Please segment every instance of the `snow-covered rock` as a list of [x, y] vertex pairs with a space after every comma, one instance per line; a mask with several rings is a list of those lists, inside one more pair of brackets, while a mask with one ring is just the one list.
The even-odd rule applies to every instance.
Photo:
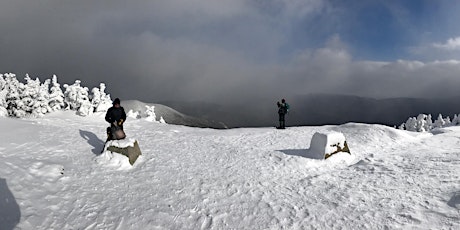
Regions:
[[350, 153], [344, 134], [339, 132], [335, 132], [331, 131], [332, 132], [316, 132], [313, 136], [311, 140], [310, 147], [310, 155], [317, 159], [326, 159], [336, 153], [343, 152]]
[[141, 152], [137, 140], [129, 138], [129, 139], [116, 140], [108, 141], [105, 146], [103, 154], [99, 158], [98, 162], [112, 166], [118, 167], [121, 169], [129, 169], [136, 161], [141, 154]]

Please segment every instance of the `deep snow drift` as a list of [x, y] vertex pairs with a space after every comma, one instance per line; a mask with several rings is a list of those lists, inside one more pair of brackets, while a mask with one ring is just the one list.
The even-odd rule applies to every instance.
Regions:
[[[125, 124], [127, 137], [137, 139], [143, 154], [132, 167], [111, 162], [99, 154], [103, 146], [106, 125], [102, 114], [94, 114], [89, 117], [79, 117], [70, 112], [57, 112], [38, 119], [20, 119], [0, 118], [0, 177], [7, 183], [0, 183], [3, 201], [10, 209], [6, 212], [2, 210], [1, 225], [9, 227], [14, 226], [19, 229], [280, 229], [339, 228], [352, 229], [375, 228], [460, 229], [460, 127], [440, 129], [433, 133], [413, 133], [379, 125], [349, 124], [339, 126], [295, 127], [284, 130], [269, 128], [246, 128], [226, 130], [205, 129], [155, 123], [144, 120], [128, 119]], [[313, 159], [309, 154], [309, 145], [314, 132], [336, 131], [345, 134], [351, 154], [337, 154], [326, 160]]]

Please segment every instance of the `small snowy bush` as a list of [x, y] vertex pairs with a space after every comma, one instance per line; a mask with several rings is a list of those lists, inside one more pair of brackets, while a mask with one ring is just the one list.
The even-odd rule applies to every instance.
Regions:
[[444, 118], [440, 113], [437, 118], [433, 123], [431, 114], [425, 115], [426, 114], [421, 114], [416, 117], [418, 118], [412, 117], [408, 118], [408, 120], [404, 123], [399, 126], [399, 129], [410, 131], [419, 132], [425, 132], [430, 131], [436, 128], [440, 128], [458, 125], [460, 122], [459, 118], [460, 119], [458, 115], [454, 115], [454, 119], [452, 120], [448, 117]]

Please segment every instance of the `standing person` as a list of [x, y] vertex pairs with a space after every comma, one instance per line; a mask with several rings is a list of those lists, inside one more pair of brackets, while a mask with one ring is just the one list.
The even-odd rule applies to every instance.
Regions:
[[280, 129], [285, 129], [285, 116], [288, 112], [289, 106], [286, 102], [285, 99], [282, 99], [281, 104], [279, 101], [277, 102], [279, 118], [279, 123], [280, 123], [279, 127], [276, 128]]
[[[120, 100], [121, 99], [117, 98], [113, 101], [113, 107], [109, 108], [106, 114], [105, 119], [111, 126], [107, 128], [107, 138], [106, 142], [110, 140], [117, 139], [123, 139], [124, 137], [123, 124], [126, 119], [126, 114], [124, 108], [120, 106]], [[121, 137], [119, 136], [114, 136], [113, 130], [114, 131], [119, 130], [123, 131]]]

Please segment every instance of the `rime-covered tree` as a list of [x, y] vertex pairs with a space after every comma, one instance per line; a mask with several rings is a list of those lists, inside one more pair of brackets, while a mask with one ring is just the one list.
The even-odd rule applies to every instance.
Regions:
[[81, 87], [81, 80], [76, 80], [73, 85], [64, 84], [65, 92], [62, 91], [61, 86], [58, 82], [56, 74], [51, 80], [47, 79], [42, 84], [39, 79], [31, 79], [29, 75], [25, 75], [25, 84], [17, 80], [15, 74], [10, 73], [0, 74], [0, 114], [17, 117], [34, 117], [41, 116], [46, 113], [64, 108], [78, 111], [78, 114], [85, 116], [97, 111], [105, 111], [112, 106], [110, 96], [104, 92], [106, 88], [104, 83], [100, 83], [100, 88], [93, 89], [93, 94], [90, 100], [88, 87]]
[[405, 126], [406, 130], [411, 131], [417, 131], [417, 119], [413, 117], [411, 117], [406, 121]]
[[6, 96], [7, 92], [6, 85], [6, 81], [3, 76], [3, 74], [0, 74], [0, 107], [2, 107], [6, 109], [7, 104], [6, 103]]
[[6, 90], [8, 91], [6, 95], [6, 101], [7, 107], [6, 107], [9, 116], [18, 117], [23, 117], [25, 116], [25, 112], [19, 108], [23, 107], [22, 106], [21, 96], [20, 96], [24, 88], [24, 84], [20, 82], [16, 79], [16, 75], [12, 73], [6, 73], [4, 75], [6, 83]]
[[428, 114], [426, 119], [425, 128], [426, 131], [429, 131], [433, 129], [433, 125], [432, 116], [431, 114]]
[[447, 116], [444, 120], [444, 124], [445, 122], [444, 127], [446, 127], [453, 125], [452, 124], [451, 120], [449, 116]]
[[147, 106], [146, 104], [146, 112], [145, 112], [147, 116], [146, 120], [148, 121], [155, 122], [156, 122], [155, 106]]
[[46, 79], [40, 86], [38, 96], [36, 100], [36, 109], [33, 111], [39, 116], [41, 116], [52, 111], [51, 107], [49, 106], [50, 90], [49, 92], [50, 86], [50, 79]]
[[64, 94], [58, 82], [57, 77], [56, 75], [53, 75], [51, 89], [50, 87], [49, 104], [51, 111], [55, 111], [60, 110], [63, 108], [64, 108], [65, 103], [64, 102]]
[[112, 101], [109, 94], [106, 94], [105, 91], [106, 87], [104, 83], [100, 83], [100, 88], [96, 87], [92, 89], [91, 102], [94, 108], [95, 108], [95, 112], [104, 112], [108, 110], [112, 105]]
[[416, 124], [416, 131], [421, 132], [423, 132], [428, 131], [424, 128], [426, 127], [426, 123], [427, 115], [423, 114], [419, 114], [417, 117]]
[[83, 100], [81, 103], [80, 108], [79, 106], [78, 112], [77, 114], [81, 116], [87, 116], [92, 114], [94, 110], [94, 108], [90, 101], [88, 100]]
[[29, 77], [27, 74], [25, 78], [26, 83], [23, 90], [20, 94], [20, 98], [22, 102], [18, 109], [22, 110], [26, 113], [23, 115], [30, 117], [38, 117], [43, 115], [49, 112], [48, 100], [49, 94], [49, 80], [42, 85], [38, 77], [34, 80]]
[[445, 127], [446, 122], [443, 118], [441, 114], [439, 114], [437, 119], [435, 121], [433, 125], [433, 128], [440, 128]]
[[3, 74], [0, 74], [0, 117], [3, 117], [8, 115], [7, 108], [6, 96], [8, 92], [6, 88], [6, 81], [3, 76]]
[[85, 101], [89, 101], [88, 91], [89, 91], [87, 87], [83, 87], [80, 85], [81, 81], [80, 80], [76, 80], [74, 84], [70, 85], [64, 84], [64, 88], [66, 89], [64, 93], [64, 101], [66, 104], [66, 109], [77, 110], [78, 112], [78, 110]]
[[454, 114], [454, 119], [453, 117], [451, 125], [454, 126], [458, 125], [459, 123], [459, 118], [457, 114]]

